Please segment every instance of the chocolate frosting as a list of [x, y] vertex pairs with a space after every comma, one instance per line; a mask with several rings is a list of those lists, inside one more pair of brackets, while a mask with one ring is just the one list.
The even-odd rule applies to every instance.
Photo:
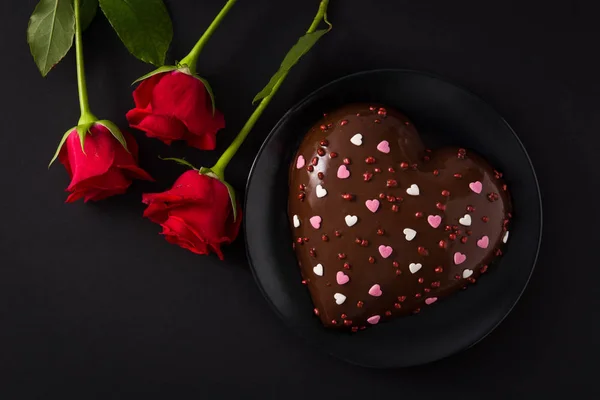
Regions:
[[401, 113], [380, 105], [352, 104], [324, 116], [305, 136], [290, 168], [288, 212], [298, 261], [315, 306], [314, 311], [326, 327], [347, 327], [355, 331], [397, 316], [415, 313], [477, 280], [494, 258], [502, 254], [502, 247], [508, 238], [508, 226], [511, 215], [510, 199], [501, 175], [472, 151], [453, 147], [430, 151], [425, 148], [414, 125]]

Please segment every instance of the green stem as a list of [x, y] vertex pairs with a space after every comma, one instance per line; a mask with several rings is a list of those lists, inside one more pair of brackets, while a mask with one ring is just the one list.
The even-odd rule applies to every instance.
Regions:
[[[230, 146], [226, 149], [215, 165], [211, 169], [219, 178], [224, 179], [224, 171], [231, 160], [237, 152], [248, 135], [282, 84], [289, 72], [289, 71], [282, 75], [273, 87], [271, 92], [269, 95], [262, 99], [258, 106], [254, 111]], [[326, 19], [326, 12], [329, 0], [322, 0], [320, 4], [319, 10], [312, 23], [306, 33], [309, 34], [315, 31], [322, 20]]]
[[212, 35], [216, 30], [224, 18], [236, 2], [238, 0], [228, 0], [227, 2], [196, 44], [189, 54], [183, 59], [180, 62], [181, 65], [187, 65], [187, 66], [193, 75], [196, 71], [197, 61], [200, 54], [205, 45]]
[[94, 116], [90, 109], [85, 75], [83, 54], [82, 33], [81, 27], [80, 6], [81, 0], [74, 0], [75, 22], [76, 34], [75, 38], [76, 44], [76, 56], [77, 72], [78, 90], [81, 113], [80, 119], [78, 123], [79, 125], [88, 123], [92, 123], [98, 120], [98, 118]]

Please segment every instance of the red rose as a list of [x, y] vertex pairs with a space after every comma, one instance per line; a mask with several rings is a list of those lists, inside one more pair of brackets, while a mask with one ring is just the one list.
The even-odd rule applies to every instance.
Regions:
[[129, 152], [116, 140], [107, 128], [99, 124], [94, 124], [86, 136], [84, 141], [85, 155], [82, 149], [80, 139], [76, 129], [71, 132], [59, 152], [59, 159], [71, 177], [71, 182], [66, 190], [71, 193], [65, 202], [71, 203], [83, 197], [85, 202], [90, 200], [95, 201], [125, 192], [134, 179], [153, 180], [149, 174], [137, 166], [137, 156], [138, 148], [133, 136], [126, 132], [123, 132]]
[[148, 205], [143, 215], [163, 227], [162, 233], [169, 242], [178, 245], [195, 253], [204, 255], [214, 252], [223, 260], [223, 255], [219, 245], [231, 243], [238, 236], [241, 220], [241, 210], [238, 204], [236, 222], [234, 219], [232, 206], [227, 187], [220, 181], [209, 176], [201, 174], [195, 170], [189, 170], [179, 177], [171, 189], [163, 193], [143, 195], [143, 202]]
[[186, 73], [178, 71], [174, 71], [155, 75], [141, 82], [133, 94], [136, 107], [127, 113], [127, 118], [131, 127], [145, 131], [148, 136], [157, 138], [168, 144], [175, 140], [186, 140], [189, 145], [204, 150], [213, 150], [216, 146], [216, 132], [225, 127], [224, 116], [217, 110], [213, 113], [211, 98], [204, 85], [199, 79]]

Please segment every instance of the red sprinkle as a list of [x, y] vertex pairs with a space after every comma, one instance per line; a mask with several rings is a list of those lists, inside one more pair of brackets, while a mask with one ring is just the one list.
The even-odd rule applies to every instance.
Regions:
[[307, 187], [303, 184], [301, 184], [300, 183], [299, 188], [300, 191], [304, 191], [306, 188]]
[[390, 167], [388, 168], [388, 172], [392, 173], [396, 173], [395, 172], [394, 168]]
[[305, 199], [305, 193], [302, 193], [298, 194], [298, 199], [302, 201]]
[[352, 320], [344, 320], [343, 322], [345, 326], [351, 326], [352, 324]]
[[326, 152], [325, 151], [323, 148], [318, 148], [317, 150], [317, 154], [320, 156], [324, 156]]
[[315, 257], [316, 257], [316, 250], [315, 248], [311, 248], [309, 251], [310, 256]]
[[369, 172], [365, 172], [364, 174], [363, 172], [363, 177], [365, 182], [367, 182], [371, 180], [373, 176], [373, 174]]
[[465, 149], [462, 148], [458, 150], [457, 157], [460, 159], [465, 159], [467, 152]]
[[400, 166], [403, 169], [407, 169], [409, 168], [409, 164], [406, 162], [402, 162], [401, 161]]
[[460, 243], [466, 244], [468, 240], [468, 237], [467, 236], [463, 236], [464, 237], [461, 237], [460, 241], [462, 242]]
[[489, 220], [490, 219], [486, 216], [484, 216], [481, 218], [484, 223], [487, 223]]
[[318, 316], [319, 314], [319, 310], [316, 308], [315, 307], [313, 311], [314, 313], [314, 314]]
[[419, 254], [423, 256], [428, 256], [429, 254], [428, 250], [424, 247], [423, 246], [419, 246], [418, 249], [417, 248]]
[[309, 238], [308, 237], [304, 237], [303, 240], [305, 243], [309, 242]]
[[346, 254], [344, 253], [339, 253], [338, 255], [338, 259], [342, 260], [345, 259], [346, 259]]
[[503, 254], [501, 249], [496, 249], [495, 252], [495, 256], [501, 256]]
[[380, 193], [379, 196], [380, 199], [385, 199], [386, 197], [387, 196], [383, 193]]
[[434, 272], [438, 273], [442, 273], [443, 271], [443, 267], [441, 266], [439, 266], [435, 268], [434, 271]]
[[395, 196], [389, 195], [387, 197], [387, 201], [390, 202], [395, 202], [396, 200]]
[[399, 268], [399, 263], [397, 261], [393, 261], [392, 265], [396, 268]]
[[318, 173], [317, 175], [320, 180], [323, 180], [324, 179], [324, 175], [323, 172], [318, 172]]
[[356, 238], [355, 241], [356, 244], [360, 244], [361, 243], [361, 239], [360, 238]]
[[445, 231], [450, 231], [452, 229], [450, 225], [445, 225], [444, 230]]
[[318, 157], [313, 157], [311, 161], [311, 163], [314, 167], [315, 166], [317, 165], [319, 160]]
[[415, 298], [418, 298], [416, 299], [421, 298], [422, 295], [420, 293], [416, 293], [418, 294], [415, 294]]
[[296, 242], [299, 244], [303, 244], [303, 239], [304, 238], [300, 237], [296, 239]]
[[426, 162], [430, 161], [430, 156], [426, 155], [423, 157], [423, 161]]
[[394, 307], [397, 309], [400, 309], [402, 307], [400, 303], [394, 303]]
[[497, 193], [493, 192], [487, 195], [488, 200], [491, 202], [497, 201], [499, 199], [499, 195]]
[[370, 256], [368, 260], [370, 264], [371, 263], [375, 263], [375, 258], [371, 256]]
[[345, 193], [341, 195], [344, 200], [348, 200], [350, 201], [354, 200], [354, 195], [347, 193]]
[[300, 282], [304, 285], [307, 285], [308, 281], [307, 283], [307, 280], [303, 280]]
[[331, 324], [336, 325], [337, 323], [337, 321], [336, 320], [332, 320], [331, 323]]
[[327, 147], [329, 145], [329, 141], [327, 139], [323, 139], [320, 141], [320, 145], [324, 147]]
[[380, 122], [381, 124], [381, 120], [379, 119], [375, 119], [374, 122], [375, 123], [379, 124]]
[[411, 169], [413, 170], [417, 170], [418, 166], [419, 165], [415, 163], [411, 165]]
[[314, 167], [313, 165], [309, 165], [308, 167], [307, 165], [307, 169], [309, 172], [313, 172], [314, 171]]
[[442, 190], [441, 195], [446, 197], [450, 196], [450, 192], [447, 190]]
[[392, 312], [388, 310], [389, 311], [385, 311], [385, 315], [388, 316], [388, 317], [392, 315]]
[[417, 308], [411, 312], [414, 314], [418, 314], [421, 310], [420, 308]]
[[396, 269], [396, 275], [398, 276], [402, 274], [401, 270], [400, 269]]
[[423, 213], [419, 211], [420, 212], [417, 212], [415, 213], [415, 217], [420, 218], [424, 217], [423, 216]]
[[344, 125], [348, 124], [348, 120], [342, 120], [340, 123], [341, 126], [346, 126]]
[[377, 231], [377, 235], [381, 236], [385, 234], [385, 233], [384, 229], [379, 228]]
[[434, 176], [438, 176], [439, 175], [439, 171], [440, 170], [437, 169], [433, 170], [433, 174]]
[[339, 237], [343, 236], [342, 235], [341, 231], [337, 230], [335, 232], [335, 236], [339, 238]]
[[353, 326], [352, 328], [351, 326], [351, 331], [354, 332], [358, 332], [358, 328], [357, 326]]
[[343, 161], [344, 164], [347, 165], [351, 164], [351, 162], [350, 158], [344, 158]]
[[325, 124], [321, 124], [323, 125], [320, 125], [320, 129], [324, 131], [327, 130], [327, 126]]
[[468, 235], [466, 236], [471, 236], [472, 235], [472, 231], [471, 230], [467, 230], [464, 232]]
[[440, 248], [444, 249], [447, 248], [447, 242], [444, 240], [440, 240], [438, 244]]
[[339, 316], [343, 319], [347, 319], [348, 318], [347, 314], [343, 313]]
[[418, 283], [422, 284], [424, 282], [424, 278], [422, 277], [421, 276], [418, 280]]
[[362, 239], [360, 245], [363, 247], [367, 247], [369, 244], [368, 240]]
[[393, 212], [397, 212], [399, 211], [399, 207], [398, 206], [394, 204], [393, 206], [392, 204], [392, 210]]
[[331, 152], [329, 156], [331, 157], [329, 158], [335, 158], [339, 155], [335, 152]]
[[389, 179], [388, 181], [387, 179], [386, 186], [389, 188], [393, 187], [397, 187], [398, 184], [396, 180], [392, 179]]
[[494, 170], [495, 178], [497, 179], [501, 179], [503, 176], [504, 175], [500, 172], [496, 170]]
[[461, 278], [462, 277], [458, 274], [457, 274], [454, 276], [455, 280], [460, 280]]
[[480, 271], [482, 274], [486, 272], [488, 268], [488, 265], [483, 265], [480, 269]]
[[444, 211], [446, 209], [446, 205], [442, 204], [441, 202], [437, 202], [436, 205], [436, 207], [440, 210]]
[[507, 191], [507, 185], [505, 184], [504, 183], [502, 187], [503, 191]]
[[365, 158], [365, 162], [368, 164], [373, 164], [377, 161], [376, 160], [374, 157], [370, 156]]
[[381, 173], [381, 169], [377, 167], [375, 169], [374, 167], [374, 172], [377, 173]]
[[456, 234], [452, 233], [450, 234], [449, 235], [449, 239], [453, 241], [456, 240]]
[[327, 242], [329, 241], [329, 238], [327, 234], [323, 234], [322, 237], [322, 241]]
[[441, 284], [441, 282], [439, 281], [435, 281], [431, 283], [431, 287], [434, 288], [439, 288]]
[[376, 108], [377, 107], [371, 106], [369, 108], [370, 111], [374, 111]]
[[458, 173], [455, 173], [453, 176], [458, 179], [462, 178], [462, 174]]
[[363, 301], [359, 301], [358, 300], [357, 305], [358, 308], [362, 308], [364, 304]]
[[475, 212], [475, 207], [471, 205], [469, 205], [466, 207], [466, 211], [471, 213], [474, 212]]
[[351, 266], [350, 264], [346, 262], [346, 263], [343, 264], [343, 268], [344, 268], [348, 270], [352, 267]]
[[399, 296], [398, 299], [398, 301], [402, 303], [403, 302], [406, 300], [406, 296]]

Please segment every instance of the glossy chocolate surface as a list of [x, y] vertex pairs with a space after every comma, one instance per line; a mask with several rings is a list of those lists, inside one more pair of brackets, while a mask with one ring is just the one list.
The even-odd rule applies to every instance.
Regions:
[[511, 209], [509, 195], [500, 174], [473, 152], [457, 148], [426, 150], [413, 124], [402, 114], [384, 106], [367, 104], [353, 104], [328, 114], [309, 131], [301, 144], [290, 168], [288, 214], [298, 261], [320, 319], [325, 326], [357, 329], [379, 323], [393, 317], [415, 313], [477, 280], [496, 256], [501, 255], [503, 242], [507, 237]]

